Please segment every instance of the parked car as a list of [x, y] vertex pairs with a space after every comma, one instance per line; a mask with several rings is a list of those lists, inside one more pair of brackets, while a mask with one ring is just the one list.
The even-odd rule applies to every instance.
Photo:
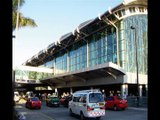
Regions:
[[32, 98], [28, 98], [25, 105], [27, 109], [28, 108], [36, 108], [41, 109], [42, 103], [39, 99], [38, 97], [30, 97]]
[[59, 107], [60, 103], [60, 99], [59, 98], [54, 96], [51, 96], [47, 98], [46, 101], [46, 105], [49, 106], [54, 106]]
[[112, 109], [116, 111], [117, 110], [121, 110], [119, 109], [125, 110], [128, 105], [128, 101], [125, 99], [123, 99], [119, 96], [110, 96], [105, 99], [106, 104], [105, 102], [105, 108], [108, 109]]
[[69, 102], [72, 98], [72, 96], [70, 94], [69, 96], [65, 96], [62, 98], [60, 100], [61, 105], [65, 106], [63, 107], [68, 107], [69, 103]]

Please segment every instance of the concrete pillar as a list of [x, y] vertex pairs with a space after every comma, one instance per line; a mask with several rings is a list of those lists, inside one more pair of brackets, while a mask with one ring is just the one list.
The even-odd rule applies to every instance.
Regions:
[[139, 95], [141, 98], [142, 94], [142, 85], [139, 85]]
[[74, 89], [70, 88], [70, 94], [73, 94], [73, 90]]
[[126, 84], [122, 84], [121, 87], [121, 96], [125, 98], [127, 97], [128, 93], [128, 85]]
[[55, 92], [58, 97], [58, 92], [57, 88], [55, 88]]
[[146, 91], [146, 96], [148, 96], [148, 84], [145, 85]]

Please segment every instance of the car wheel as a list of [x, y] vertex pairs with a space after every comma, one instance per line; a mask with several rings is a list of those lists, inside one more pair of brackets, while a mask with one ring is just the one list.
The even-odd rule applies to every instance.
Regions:
[[115, 111], [119, 110], [118, 109], [117, 105], [114, 105], [113, 110]]
[[80, 120], [85, 120], [85, 118], [82, 112], [80, 114]]
[[32, 107], [30, 106], [27, 107], [30, 109], [32, 109]]
[[96, 120], [100, 120], [102, 118], [100, 117], [96, 117]]
[[50, 107], [53, 105], [49, 102], [48, 105]]

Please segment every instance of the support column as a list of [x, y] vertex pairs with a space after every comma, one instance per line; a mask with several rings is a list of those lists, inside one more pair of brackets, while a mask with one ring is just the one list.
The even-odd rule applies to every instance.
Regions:
[[145, 85], [146, 91], [146, 96], [148, 96], [148, 84]]
[[58, 97], [58, 92], [57, 88], [55, 88], [55, 92]]
[[139, 95], [141, 98], [142, 94], [142, 85], [140, 85], [139, 88]]
[[74, 89], [70, 88], [70, 94], [73, 94], [73, 90]]
[[127, 84], [123, 84], [121, 87], [121, 94], [122, 98], [125, 98], [126, 100], [128, 93], [128, 85]]

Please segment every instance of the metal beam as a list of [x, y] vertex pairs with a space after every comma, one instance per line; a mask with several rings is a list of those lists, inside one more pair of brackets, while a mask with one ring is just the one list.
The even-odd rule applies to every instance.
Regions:
[[85, 80], [84, 78], [77, 75], [73, 75], [74, 77], [79, 79], [83, 81], [84, 82], [86, 82], [86, 78]]
[[102, 69], [100, 70], [103, 71], [110, 75], [115, 79], [117, 78], [116, 75], [115, 76], [112, 72]]

